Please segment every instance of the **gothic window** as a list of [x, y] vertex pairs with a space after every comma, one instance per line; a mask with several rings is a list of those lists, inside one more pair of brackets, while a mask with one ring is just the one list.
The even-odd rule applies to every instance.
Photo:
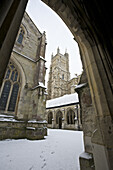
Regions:
[[56, 124], [59, 124], [59, 119], [61, 118], [62, 120], [62, 112], [60, 111], [58, 111], [56, 115]]
[[19, 44], [23, 44], [22, 43], [24, 37], [24, 33], [25, 33], [23, 29], [24, 28], [20, 28], [20, 30], [17, 41]]
[[18, 72], [14, 65], [10, 62], [7, 68], [6, 73], [2, 86], [0, 94], [0, 110], [7, 112], [10, 111], [10, 112], [14, 112], [16, 107], [17, 101], [18, 96], [20, 87], [20, 77]]
[[48, 115], [48, 124], [52, 124], [52, 120], [53, 118], [52, 113], [51, 111]]
[[74, 111], [70, 109], [67, 113], [67, 124], [74, 124], [74, 121], [75, 115]]
[[5, 110], [7, 103], [8, 98], [11, 86], [11, 82], [10, 81], [6, 81], [4, 84], [3, 90], [1, 95], [0, 102], [0, 110]]
[[16, 82], [13, 86], [12, 93], [10, 99], [8, 110], [9, 111], [13, 111], [14, 112], [15, 111], [15, 107], [17, 99], [19, 87], [19, 84], [17, 83]]

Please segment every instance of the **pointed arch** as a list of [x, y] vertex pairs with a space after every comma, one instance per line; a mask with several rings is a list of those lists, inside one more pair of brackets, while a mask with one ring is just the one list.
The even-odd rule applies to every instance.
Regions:
[[76, 122], [74, 120], [75, 116], [75, 112], [71, 109], [70, 108], [67, 112], [67, 124], [74, 124]]
[[16, 106], [17, 108], [18, 99], [17, 101], [20, 92], [21, 84], [21, 77], [19, 72], [17, 68], [14, 63], [15, 62], [10, 61], [7, 68], [4, 79], [1, 89], [0, 94], [0, 112], [11, 113], [15, 114], [14, 113], [16, 112]]
[[48, 114], [48, 124], [52, 124], [53, 114], [54, 113], [50, 112]]

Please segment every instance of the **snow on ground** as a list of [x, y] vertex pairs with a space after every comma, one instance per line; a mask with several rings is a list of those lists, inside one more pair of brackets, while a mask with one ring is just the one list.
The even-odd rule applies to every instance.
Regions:
[[79, 156], [83, 151], [84, 150], [83, 143], [83, 133], [81, 132], [65, 130], [60, 130], [48, 129], [48, 136], [43, 140], [37, 140], [33, 141], [25, 139], [19, 140], [8, 140], [0, 141], [0, 170], [79, 170]]

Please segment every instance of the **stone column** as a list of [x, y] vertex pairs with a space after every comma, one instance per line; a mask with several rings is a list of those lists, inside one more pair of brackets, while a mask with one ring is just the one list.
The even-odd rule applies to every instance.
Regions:
[[61, 109], [63, 114], [62, 121], [62, 129], [65, 129], [65, 120], [66, 122], [65, 117], [65, 109]]

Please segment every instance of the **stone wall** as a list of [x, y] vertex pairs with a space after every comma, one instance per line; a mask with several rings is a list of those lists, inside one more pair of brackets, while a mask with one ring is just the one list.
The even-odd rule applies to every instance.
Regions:
[[5, 115], [0, 115], [0, 140], [9, 139], [21, 139], [26, 138], [31, 140], [35, 140], [44, 139], [44, 136], [48, 135], [47, 134], [47, 124], [45, 120], [45, 122], [43, 121], [24, 121], [16, 120], [13, 116]]
[[[45, 64], [46, 60], [45, 59], [45, 54], [46, 38], [45, 31], [42, 35], [31, 19], [25, 11], [25, 13], [23, 19], [21, 23], [20, 27], [12, 52], [10, 60], [18, 71], [18, 72], [20, 76], [20, 90], [18, 96], [18, 100], [16, 106], [17, 106], [14, 113], [18, 119], [30, 119], [35, 118], [39, 120], [44, 120], [45, 106], [46, 95], [45, 94], [45, 85], [44, 87], [45, 79], [45, 73], [46, 69], [45, 68]], [[18, 42], [18, 39], [22, 29], [24, 31], [22, 42]], [[2, 113], [5, 112], [6, 114], [6, 111], [1, 111]], [[39, 85], [41, 82], [41, 88]]]
[[96, 128], [96, 123], [95, 112], [94, 105], [93, 107], [91, 96], [89, 87], [85, 71], [83, 71], [82, 76], [81, 75], [80, 81], [78, 85], [75, 89], [76, 89], [76, 92], [78, 92], [80, 105], [81, 118], [82, 128], [83, 128], [84, 140], [85, 153], [81, 154], [80, 156], [80, 160], [81, 170], [83, 169], [90, 170], [95, 169], [94, 166], [93, 154], [92, 147], [92, 136]]

